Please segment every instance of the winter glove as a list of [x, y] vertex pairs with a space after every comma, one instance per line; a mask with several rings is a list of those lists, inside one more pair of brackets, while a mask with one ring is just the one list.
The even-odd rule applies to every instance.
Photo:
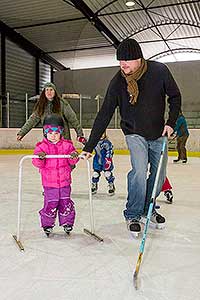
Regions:
[[87, 139], [83, 136], [78, 136], [77, 139], [77, 141], [83, 144], [84, 146], [87, 142]]
[[46, 153], [44, 152], [40, 152], [36, 154], [38, 155], [40, 160], [41, 160], [45, 159]]
[[78, 157], [79, 153], [75, 151], [71, 153], [70, 152], [71, 159], [79, 158]]
[[106, 171], [110, 169], [112, 162], [112, 158], [105, 158], [105, 164], [104, 168]]
[[21, 141], [23, 137], [17, 134], [17, 140], [20, 141]]

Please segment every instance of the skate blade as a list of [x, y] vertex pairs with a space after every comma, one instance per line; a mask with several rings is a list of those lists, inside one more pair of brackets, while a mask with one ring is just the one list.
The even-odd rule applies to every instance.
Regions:
[[163, 230], [165, 227], [165, 223], [160, 223], [162, 224], [157, 224], [156, 227], [156, 229], [161, 230]]
[[[156, 229], [161, 230], [165, 228], [165, 223], [157, 223], [157, 224], [151, 221], [149, 223], [149, 227], [153, 229]], [[142, 217], [140, 222], [144, 225], [146, 224], [146, 218]]]
[[137, 239], [141, 236], [141, 232], [137, 232], [129, 231], [131, 236], [133, 239]]
[[69, 232], [65, 231], [66, 236], [70, 236], [71, 234], [71, 232]]
[[115, 193], [108, 193], [109, 196], [111, 196], [115, 195]]

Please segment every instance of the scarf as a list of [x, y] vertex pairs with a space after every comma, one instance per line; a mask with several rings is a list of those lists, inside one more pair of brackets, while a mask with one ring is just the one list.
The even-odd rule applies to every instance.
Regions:
[[122, 71], [121, 70], [122, 76], [126, 79], [128, 87], [128, 91], [130, 95], [130, 99], [129, 101], [133, 106], [137, 101], [138, 95], [139, 93], [138, 86], [137, 82], [147, 70], [147, 64], [146, 60], [142, 58], [141, 60], [141, 64], [139, 68], [134, 72], [127, 74], [126, 74]]

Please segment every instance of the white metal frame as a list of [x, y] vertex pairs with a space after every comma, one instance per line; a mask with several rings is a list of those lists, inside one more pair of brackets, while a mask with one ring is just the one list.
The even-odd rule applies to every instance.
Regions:
[[[17, 235], [13, 235], [13, 237], [21, 251], [24, 251], [24, 248], [20, 240], [20, 236], [21, 218], [21, 213], [22, 193], [22, 175], [23, 163], [25, 160], [34, 158], [38, 158], [38, 155], [25, 155], [27, 156], [23, 156], [19, 162], [18, 184], [18, 203], [17, 224]], [[94, 212], [92, 196], [91, 189], [91, 179], [90, 168], [90, 164], [89, 160], [86, 160], [88, 173], [88, 178], [89, 196], [90, 216], [90, 230], [83, 228], [84, 232], [96, 239], [97, 241], [102, 242], [104, 242], [102, 238], [95, 234], [94, 217]], [[71, 156], [69, 155], [46, 155], [45, 158], [71, 158]]]

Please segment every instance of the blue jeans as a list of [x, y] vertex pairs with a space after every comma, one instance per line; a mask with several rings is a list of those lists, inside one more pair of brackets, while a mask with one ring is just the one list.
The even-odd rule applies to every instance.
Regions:
[[[125, 220], [136, 218], [137, 219], [142, 216], [146, 216], [148, 211], [155, 179], [160, 156], [163, 143], [163, 136], [155, 140], [147, 140], [143, 137], [136, 134], [126, 135], [126, 140], [130, 153], [132, 169], [128, 174], [127, 178], [128, 182], [128, 195], [127, 199], [126, 208], [124, 211]], [[164, 157], [159, 180], [157, 188], [156, 197], [158, 196], [161, 191], [166, 175], [167, 153], [167, 145], [165, 149]]]

